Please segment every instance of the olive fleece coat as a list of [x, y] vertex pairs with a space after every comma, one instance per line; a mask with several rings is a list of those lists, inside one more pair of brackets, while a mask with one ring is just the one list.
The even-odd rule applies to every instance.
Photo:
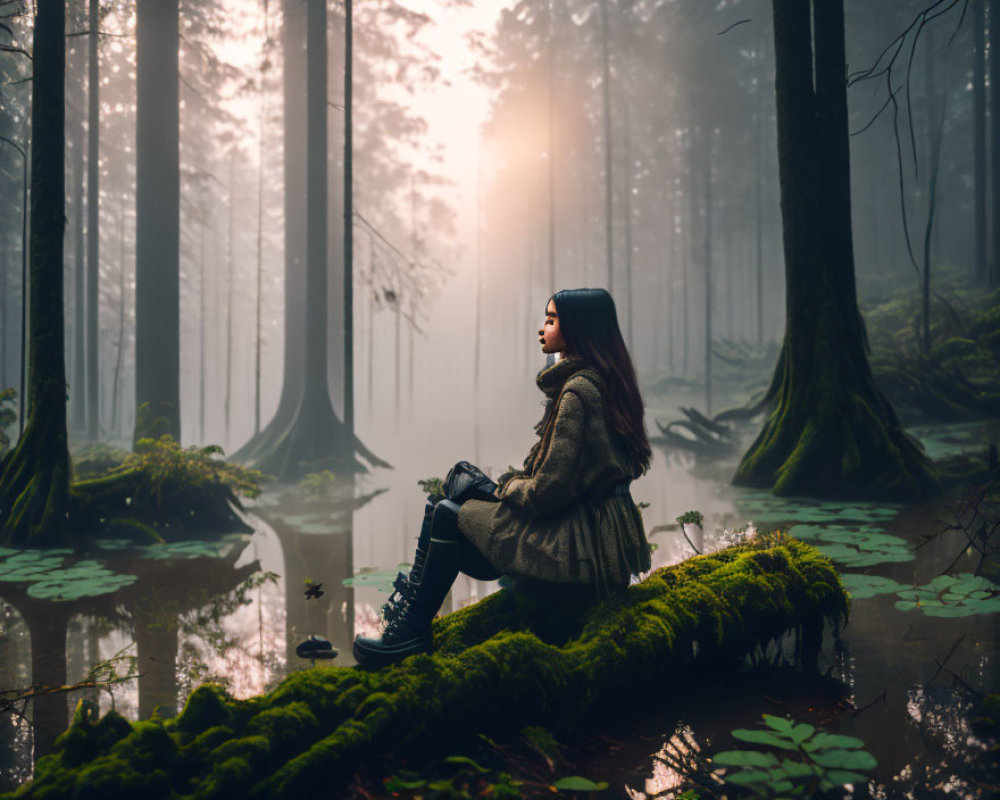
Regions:
[[535, 381], [549, 399], [548, 413], [536, 429], [541, 436], [524, 462], [524, 469], [501, 481], [496, 491], [498, 501], [466, 500], [458, 514], [458, 528], [501, 573], [553, 582], [590, 584], [603, 591], [628, 584], [630, 576], [650, 569], [649, 548], [638, 510], [630, 494], [607, 496], [614, 484], [639, 476], [614, 442], [621, 439], [609, 429], [604, 382], [597, 372], [580, 358], [568, 357], [540, 371]]

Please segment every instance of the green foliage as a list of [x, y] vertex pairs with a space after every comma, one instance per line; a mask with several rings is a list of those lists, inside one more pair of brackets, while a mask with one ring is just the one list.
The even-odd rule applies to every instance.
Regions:
[[693, 510], [684, 513], [676, 518], [677, 522], [682, 525], [687, 524], [693, 524], [701, 528], [703, 524], [703, 516], [700, 511]]
[[841, 785], [867, 781], [866, 773], [876, 766], [875, 756], [863, 749], [864, 742], [858, 738], [818, 731], [813, 725], [764, 714], [762, 729], [734, 729], [732, 737], [767, 749], [721, 751], [710, 759], [716, 765], [740, 770], [726, 770], [725, 781], [730, 784], [745, 787], [759, 797], [811, 797]]
[[900, 599], [895, 605], [897, 609], [905, 611], [919, 608], [925, 615], [935, 617], [960, 617], [1000, 611], [1000, 586], [982, 576], [976, 576], [969, 573], [962, 573], [956, 576], [948, 575], [940, 575], [927, 584], [922, 586], [897, 592]]
[[11, 426], [17, 421], [17, 414], [13, 407], [16, 400], [16, 391], [12, 388], [0, 390], [0, 460], [6, 455], [10, 448], [10, 440], [5, 429]]
[[338, 478], [331, 470], [325, 469], [317, 473], [308, 473], [296, 485], [297, 492], [305, 496], [313, 498], [324, 498], [330, 495], [338, 485]]
[[443, 489], [443, 480], [437, 477], [433, 477], [416, 481], [420, 487], [422, 492], [428, 495], [433, 499], [444, 499], [445, 495]]
[[99, 475], [78, 481], [72, 485], [72, 515], [79, 530], [90, 535], [115, 535], [148, 541], [173, 539], [196, 530], [209, 530], [214, 533], [248, 529], [230, 509], [230, 504], [240, 506], [238, 496], [258, 497], [261, 473], [221, 459], [222, 449], [216, 446], [182, 448], [169, 434], [157, 439], [140, 439], [135, 452], [126, 454], [122, 462]]
[[74, 480], [80, 480], [106, 474], [120, 467], [129, 455], [129, 451], [118, 448], [105, 443], [98, 443], [89, 445], [71, 454]]
[[255, 499], [260, 493], [261, 472], [216, 457], [224, 454], [222, 448], [217, 445], [183, 447], [167, 433], [157, 439], [143, 438], [136, 443], [135, 452], [128, 455], [119, 467], [112, 470], [110, 474], [139, 471], [147, 478], [145, 490], [161, 499], [164, 488], [170, 484], [189, 487], [196, 490], [209, 485], [224, 485], [235, 494]]

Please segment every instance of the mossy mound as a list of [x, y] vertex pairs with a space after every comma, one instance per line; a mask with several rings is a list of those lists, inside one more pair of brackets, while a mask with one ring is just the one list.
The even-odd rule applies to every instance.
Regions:
[[221, 459], [222, 450], [216, 446], [183, 448], [169, 434], [157, 439], [140, 439], [133, 454], [108, 448], [94, 448], [83, 452], [75, 468], [79, 479], [71, 485], [71, 517], [77, 530], [93, 536], [113, 535], [141, 541], [169, 541], [206, 532], [218, 533], [250, 530], [231, 507], [241, 508], [239, 496], [254, 497], [259, 495], [260, 473]]
[[340, 666], [295, 672], [270, 694], [236, 702], [217, 687], [204, 685], [192, 694], [182, 715], [174, 720], [137, 722], [131, 728], [80, 719], [57, 741], [55, 753], [38, 762], [35, 780], [19, 789], [17, 797], [271, 797], [334, 797], [362, 764], [381, 754], [483, 732], [497, 736], [535, 723], [564, 735], [589, 714], [648, 688], [649, 682], [701, 660], [735, 659], [790, 631], [802, 631], [801, 641], [817, 649], [823, 618], [839, 623], [847, 615], [847, 597], [830, 562], [811, 546], [779, 533], [658, 570], [619, 596], [584, 606], [569, 594], [561, 607], [534, 593], [503, 591], [435, 622], [435, 655], [420, 655], [375, 673]]

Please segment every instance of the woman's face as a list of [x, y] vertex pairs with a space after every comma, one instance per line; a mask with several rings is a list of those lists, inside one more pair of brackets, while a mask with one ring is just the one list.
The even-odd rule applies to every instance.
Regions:
[[542, 327], [539, 331], [540, 342], [542, 346], [542, 352], [547, 354], [560, 352], [565, 354], [568, 350], [565, 342], [560, 331], [559, 319], [554, 301], [550, 298], [546, 311], [546, 317]]

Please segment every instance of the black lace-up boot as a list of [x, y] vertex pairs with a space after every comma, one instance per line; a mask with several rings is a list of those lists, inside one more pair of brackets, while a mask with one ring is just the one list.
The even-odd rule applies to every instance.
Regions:
[[432, 525], [432, 520], [435, 504], [428, 496], [424, 511], [424, 515], [417, 543], [413, 566], [408, 574], [399, 572], [393, 583], [393, 592], [381, 609], [381, 617], [387, 623], [393, 622], [402, 612], [406, 600], [415, 584], [419, 582], [422, 573], [431, 535]]
[[432, 535], [429, 542], [419, 582], [412, 585], [407, 596], [401, 604], [401, 609], [387, 625], [380, 639], [356, 636], [353, 646], [353, 655], [360, 666], [378, 668], [401, 660], [409, 655], [432, 650], [431, 621], [441, 606], [459, 571], [461, 549], [457, 536], [457, 505], [443, 500], [435, 510]]

